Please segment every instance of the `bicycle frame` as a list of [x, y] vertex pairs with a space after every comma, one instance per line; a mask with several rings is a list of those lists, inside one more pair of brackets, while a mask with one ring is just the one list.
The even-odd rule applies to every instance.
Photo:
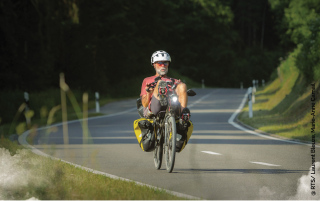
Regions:
[[169, 173], [171, 173], [173, 169], [175, 160], [176, 148], [176, 137], [177, 133], [176, 128], [176, 123], [175, 119], [179, 116], [180, 108], [180, 103], [178, 102], [178, 98], [176, 94], [172, 91], [168, 96], [168, 103], [166, 111], [161, 111], [153, 118], [155, 126], [156, 136], [156, 141], [154, 153], [154, 157], [155, 167], [160, 170], [161, 165], [163, 152], [165, 152], [166, 160], [166, 168]]

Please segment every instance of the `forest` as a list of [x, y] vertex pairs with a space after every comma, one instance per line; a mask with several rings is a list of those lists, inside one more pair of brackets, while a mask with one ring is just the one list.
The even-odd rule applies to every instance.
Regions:
[[200, 83], [203, 78], [207, 86], [218, 87], [239, 87], [242, 81], [245, 87], [250, 87], [253, 79], [270, 81], [280, 62], [286, 58], [289, 52], [299, 48], [296, 64], [303, 75], [310, 81], [320, 79], [320, 0], [159, 0], [155, 1], [139, 0], [89, 0], [57, 0], [53, 1], [31, 0], [1, 0], [0, 5], [0, 68], [0, 91], [20, 90], [32, 92], [45, 90], [59, 87], [59, 74], [63, 72], [70, 87], [84, 91], [98, 91], [116, 96], [125, 89], [127, 95], [138, 95], [143, 78], [154, 74], [154, 70], [150, 63], [151, 54], [157, 50], [165, 50], [173, 57], [168, 71], [173, 70]]

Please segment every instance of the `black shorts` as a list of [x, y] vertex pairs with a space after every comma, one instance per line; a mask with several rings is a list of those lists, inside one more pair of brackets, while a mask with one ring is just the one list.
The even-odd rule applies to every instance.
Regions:
[[145, 108], [144, 109], [144, 115], [147, 119], [151, 114], [157, 115], [160, 111], [166, 111], [167, 106], [161, 106], [160, 101], [156, 98], [153, 96], [152, 96], [150, 105], [150, 109], [149, 106]]

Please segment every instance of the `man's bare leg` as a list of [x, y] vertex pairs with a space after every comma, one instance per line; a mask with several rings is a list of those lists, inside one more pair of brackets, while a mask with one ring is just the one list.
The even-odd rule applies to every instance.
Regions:
[[181, 105], [181, 111], [185, 108], [187, 107], [188, 100], [187, 91], [187, 87], [185, 83], [181, 83], [177, 85], [176, 92], [178, 96], [179, 101]]

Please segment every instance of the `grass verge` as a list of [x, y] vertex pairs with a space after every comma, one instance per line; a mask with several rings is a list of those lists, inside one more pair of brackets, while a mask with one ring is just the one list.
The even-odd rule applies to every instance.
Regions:
[[[295, 59], [299, 49], [290, 55], [287, 60], [283, 61], [280, 66], [280, 73], [278, 77], [271, 82], [264, 88], [259, 87], [255, 95], [255, 102], [253, 105], [253, 118], [248, 118], [248, 105], [246, 105], [238, 117], [241, 122], [257, 129], [271, 134], [275, 134], [283, 137], [307, 142], [311, 142], [312, 138], [311, 130], [312, 126], [311, 122], [312, 120], [312, 103], [311, 99], [312, 89], [311, 84], [315, 84], [315, 89], [316, 97], [320, 97], [320, 81], [314, 82], [306, 81], [295, 66]], [[320, 108], [320, 101], [319, 99], [315, 101], [315, 117], [316, 127], [320, 120], [320, 113], [318, 108]], [[320, 134], [319, 129], [316, 129], [315, 134], [316, 143], [320, 143]]]

